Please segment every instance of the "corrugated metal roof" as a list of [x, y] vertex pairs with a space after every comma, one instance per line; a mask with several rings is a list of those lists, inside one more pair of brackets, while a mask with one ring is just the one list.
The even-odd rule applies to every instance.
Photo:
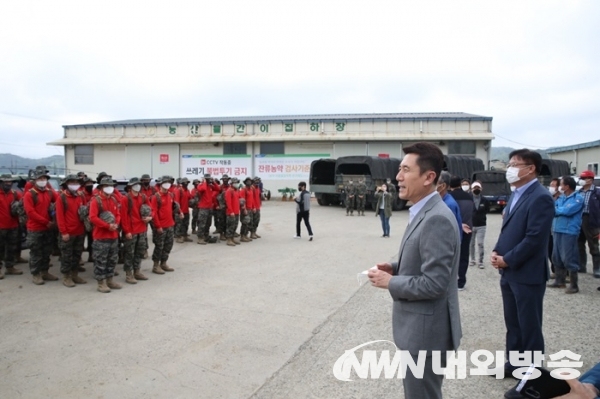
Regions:
[[596, 140], [591, 142], [583, 143], [567, 146], [550, 148], [546, 150], [546, 153], [556, 153], [570, 151], [580, 149], [591, 148], [600, 146], [600, 140]]
[[491, 121], [492, 117], [483, 116], [459, 112], [434, 112], [432, 113], [384, 113], [362, 114], [325, 114], [303, 115], [282, 115], [260, 116], [216, 117], [186, 118], [144, 119], [125, 120], [73, 125], [64, 125], [63, 128], [76, 127], [97, 127], [116, 126], [139, 125], [171, 125], [218, 124], [235, 123], [244, 122], [248, 123], [272, 121], [310, 121], [314, 120], [323, 121], [376, 120], [396, 120], [405, 119], [428, 120], [456, 120], [460, 119], [477, 120], [484, 120]]

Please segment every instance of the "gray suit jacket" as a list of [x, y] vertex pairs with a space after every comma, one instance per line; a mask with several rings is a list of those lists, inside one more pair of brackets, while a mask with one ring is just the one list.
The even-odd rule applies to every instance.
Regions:
[[393, 332], [395, 344], [402, 350], [415, 354], [420, 350], [457, 350], [462, 334], [460, 320], [457, 285], [457, 276], [459, 264], [460, 240], [455, 217], [439, 196], [436, 195], [430, 199], [414, 218], [405, 232], [400, 249], [398, 263], [393, 263], [393, 276], [390, 281], [389, 292], [394, 300], [393, 309]]

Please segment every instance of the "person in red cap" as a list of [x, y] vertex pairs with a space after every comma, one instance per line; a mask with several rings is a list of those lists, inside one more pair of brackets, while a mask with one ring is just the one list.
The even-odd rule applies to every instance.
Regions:
[[594, 173], [589, 170], [585, 170], [580, 175], [580, 179], [579, 184], [583, 186], [579, 191], [584, 199], [583, 215], [580, 233], [578, 239], [578, 243], [580, 266], [579, 273], [587, 273], [587, 265], [586, 242], [587, 242], [592, 260], [594, 277], [600, 278], [600, 259], [599, 240], [598, 236], [600, 232], [600, 190], [594, 184]]

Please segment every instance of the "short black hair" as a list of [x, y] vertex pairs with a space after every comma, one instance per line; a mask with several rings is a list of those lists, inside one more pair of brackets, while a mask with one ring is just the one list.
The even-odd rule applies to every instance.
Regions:
[[562, 180], [563, 184], [567, 186], [572, 190], [575, 190], [576, 188], [576, 183], [573, 177], [569, 176], [566, 176], [562, 178]]
[[555, 182], [556, 182], [557, 187], [559, 184], [560, 186], [560, 179], [558, 178], [553, 178], [550, 182], [550, 183]]
[[433, 171], [436, 175], [433, 182], [436, 185], [440, 175], [444, 164], [444, 157], [442, 152], [439, 147], [431, 143], [425, 142], [418, 142], [406, 147], [402, 149], [405, 154], [414, 154], [418, 155], [417, 164], [419, 167], [421, 175], [428, 171]]
[[298, 186], [302, 187], [306, 187], [306, 182], [302, 181], [298, 183]]
[[460, 188], [461, 186], [462, 181], [461, 178], [455, 175], [452, 175], [450, 182], [450, 188], [454, 189], [456, 188]]
[[525, 148], [521, 149], [512, 151], [509, 155], [509, 160], [515, 156], [521, 158], [525, 162], [530, 165], [534, 165], [537, 176], [541, 173], [542, 163], [542, 159], [541, 155], [537, 152]]

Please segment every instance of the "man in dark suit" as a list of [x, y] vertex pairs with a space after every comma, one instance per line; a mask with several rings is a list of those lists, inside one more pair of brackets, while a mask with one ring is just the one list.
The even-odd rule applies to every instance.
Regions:
[[[549, 236], [554, 215], [554, 203], [549, 191], [542, 186], [537, 179], [541, 170], [542, 160], [539, 153], [525, 149], [511, 152], [506, 174], [508, 182], [516, 188], [505, 209], [500, 235], [491, 256], [491, 265], [501, 273], [500, 283], [506, 329], [506, 351], [508, 356], [510, 352], [526, 352], [533, 362], [535, 351], [544, 353], [544, 340], [542, 330], [543, 302], [548, 274], [547, 257]], [[523, 397], [513, 388], [505, 394], [506, 399]], [[508, 361], [505, 365], [505, 371], [508, 376], [518, 367]]]
[[432, 351], [441, 351], [441, 367], [445, 367], [446, 353], [457, 349], [462, 335], [459, 311], [457, 281], [460, 242], [459, 231], [455, 217], [436, 191], [437, 184], [443, 164], [443, 153], [432, 143], [417, 143], [403, 149], [406, 155], [402, 161], [397, 177], [399, 197], [404, 200], [410, 200], [413, 204], [409, 211], [409, 223], [401, 243], [398, 262], [378, 264], [376, 269], [371, 269], [368, 275], [373, 286], [387, 289], [394, 301], [392, 326], [395, 345], [401, 350], [408, 351], [416, 365], [419, 351], [426, 351], [423, 378], [418, 378], [408, 369], [403, 382], [405, 399], [441, 399], [443, 376], [433, 372]]

